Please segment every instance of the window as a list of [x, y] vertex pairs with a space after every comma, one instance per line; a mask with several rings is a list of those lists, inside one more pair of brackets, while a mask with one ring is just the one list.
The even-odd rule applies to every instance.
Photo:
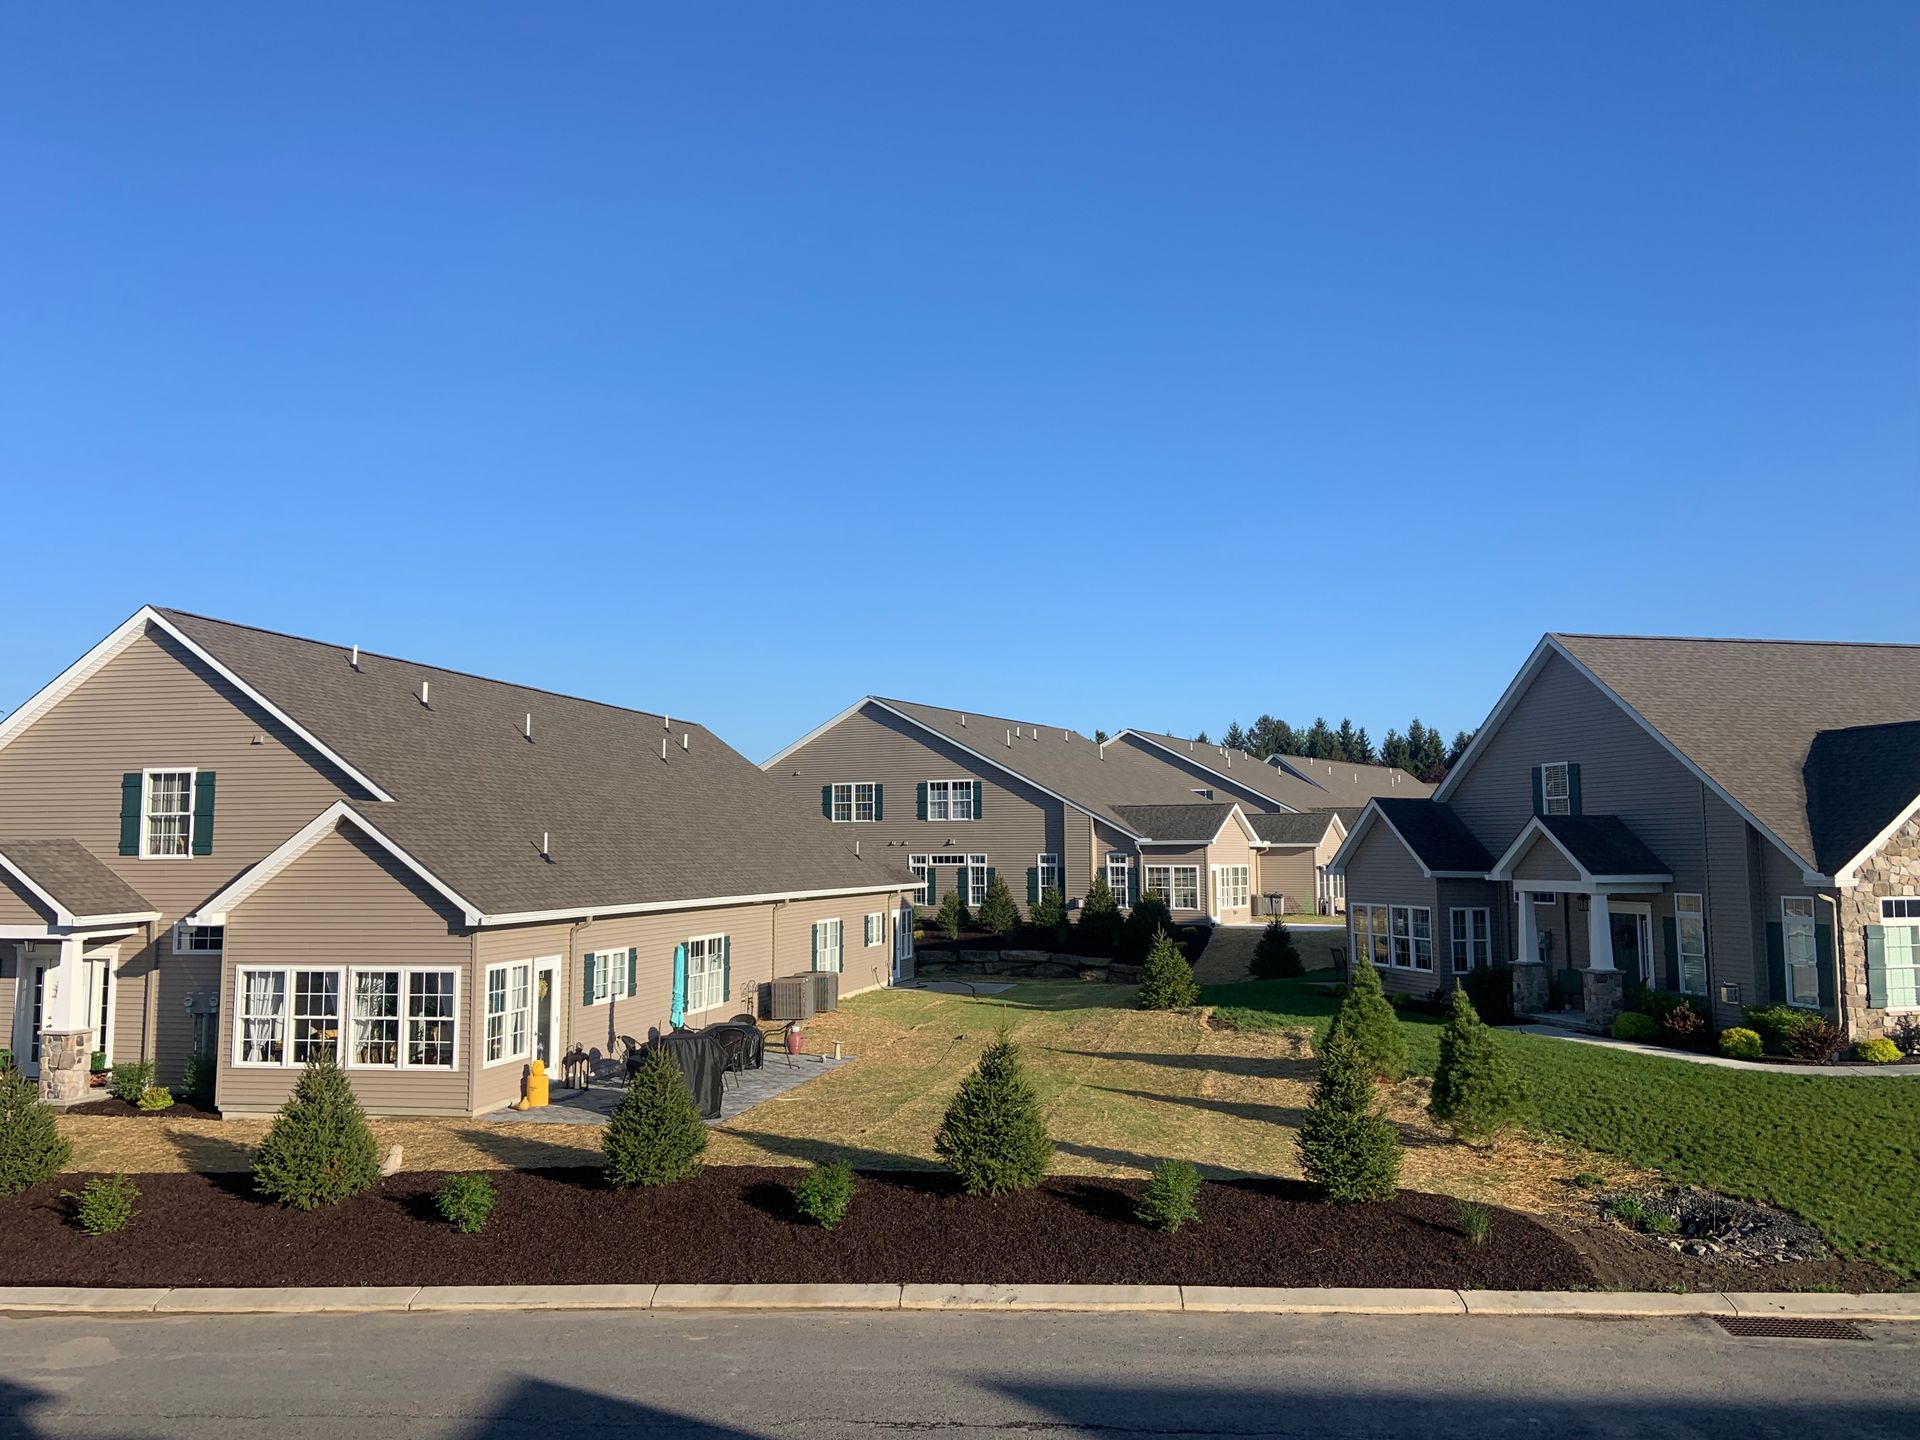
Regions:
[[282, 1064], [284, 1057], [284, 1026], [287, 976], [283, 970], [240, 970], [236, 978], [236, 987], [239, 995], [238, 1020], [239, 1054], [235, 1057], [240, 1064]]
[[143, 800], [142, 853], [143, 858], [188, 857], [191, 847], [194, 770], [146, 771]]
[[223, 951], [224, 928], [220, 926], [191, 926], [181, 923], [173, 927], [171, 948], [174, 954], [217, 954]]
[[975, 782], [968, 780], [939, 780], [927, 782], [927, 819], [938, 821], [973, 821], [976, 817]]
[[1912, 1010], [1920, 1007], [1920, 897], [1886, 897], [1879, 901], [1881, 927], [1868, 927], [1867, 948], [1868, 1006], [1892, 1010]]
[[1899, 920], [1920, 920], [1920, 897], [1890, 897], [1880, 899], [1880, 913], [1882, 921]]
[[812, 927], [813, 970], [840, 972], [843, 968], [843, 924], [839, 918], [814, 923]]
[[1454, 973], [1464, 973], [1472, 969], [1491, 967], [1490, 910], [1484, 907], [1453, 907], [1450, 912], [1451, 963]]
[[727, 994], [727, 969], [729, 942], [726, 936], [716, 935], [687, 940], [687, 981], [686, 1008], [690, 1012], [712, 1009], [725, 1003]]
[[1106, 860], [1108, 884], [1113, 893], [1117, 905], [1123, 909], [1130, 905], [1129, 887], [1130, 860], [1124, 853], [1110, 853]]
[[1354, 961], [1366, 960], [1378, 968], [1386, 968], [1390, 962], [1388, 927], [1389, 923], [1388, 906], [1361, 903], [1349, 905], [1349, 925]]
[[987, 863], [988, 857], [984, 854], [973, 854], [968, 857], [967, 863], [968, 885], [968, 903], [970, 907], [978, 907], [984, 903], [988, 884]]
[[1145, 869], [1145, 889], [1159, 892], [1171, 909], [1197, 910], [1199, 906], [1199, 866], [1161, 866], [1147, 865]]
[[1426, 907], [1400, 906], [1390, 906], [1390, 962], [1394, 968], [1431, 971], [1433, 967], [1430, 909]]
[[340, 997], [341, 975], [338, 970], [297, 970], [292, 972], [293, 990], [291, 1062], [300, 1066], [317, 1057], [338, 1059], [340, 1035]]
[[910, 897], [913, 904], [924, 907], [929, 904], [926, 882], [929, 870], [929, 856], [925, 854], [910, 855], [909, 862], [910, 868], [918, 883]]
[[456, 976], [454, 971], [413, 971], [407, 975], [407, 1039], [406, 1062], [409, 1067], [452, 1068], [455, 1060], [455, 1000]]
[[1215, 791], [1210, 788], [1196, 788], [1191, 792], [1207, 801], [1211, 801], [1215, 799]]
[[1042, 896], [1050, 889], [1059, 890], [1061, 887], [1059, 858], [1056, 854], [1042, 853], [1037, 856], [1037, 874], [1038, 896]]
[[1796, 1007], [1817, 1008], [1819, 1004], [1818, 973], [1814, 903], [1811, 897], [1782, 897], [1782, 906], [1787, 1002]]
[[484, 1063], [526, 1059], [530, 1050], [531, 960], [487, 967], [486, 976], [486, 1007], [484, 1045]]
[[1706, 928], [1702, 895], [1681, 893], [1674, 896], [1677, 952], [1676, 963], [1681, 991], [1687, 994], [1702, 995], [1707, 992]]
[[[241, 1066], [301, 1066], [316, 1055], [343, 1059], [348, 1066], [367, 1068], [453, 1068], [458, 973], [452, 970], [360, 969], [242, 969], [236, 975], [235, 1061]], [[506, 994], [510, 1006], [503, 1031], [504, 1043], [526, 1053], [530, 962], [516, 967], [496, 967], [518, 970], [518, 989], [509, 977]], [[343, 995], [351, 997], [349, 1041], [342, 1054]], [[517, 1032], [513, 1025], [511, 1007], [517, 995], [521, 1014]], [[403, 1020], [406, 1026], [406, 1047], [401, 1047]], [[489, 1019], [495, 1014], [490, 986]]]
[[1571, 815], [1572, 809], [1569, 762], [1556, 762], [1541, 766], [1542, 788], [1542, 808], [1545, 815]]
[[883, 946], [885, 942], [886, 917], [884, 912], [876, 912], [865, 915], [863, 937], [866, 948], [873, 948]]
[[836, 823], [873, 822], [879, 818], [879, 786], [871, 782], [838, 783], [831, 787], [830, 807], [832, 820]]
[[354, 971], [352, 989], [352, 1036], [349, 1060], [350, 1065], [388, 1067], [397, 1066], [399, 1061], [400, 1000], [403, 976], [398, 970]]
[[1249, 905], [1250, 867], [1245, 866], [1227, 865], [1213, 868], [1216, 911], [1239, 908], [1245, 908]]
[[1554, 892], [1531, 892], [1532, 903], [1536, 905], [1552, 905], [1557, 903], [1559, 896]]
[[628, 970], [628, 950], [623, 948], [608, 952], [595, 952], [589, 955], [593, 976], [593, 1003], [597, 1004], [627, 996], [630, 989]]

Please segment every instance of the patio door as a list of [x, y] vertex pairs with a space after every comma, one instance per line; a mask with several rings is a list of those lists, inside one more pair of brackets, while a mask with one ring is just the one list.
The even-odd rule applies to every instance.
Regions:
[[533, 1058], [544, 1062], [548, 1075], [554, 1075], [558, 1069], [559, 1043], [560, 990], [559, 979], [560, 961], [558, 957], [548, 957], [535, 961]]
[[39, 1077], [41, 1033], [44, 1018], [47, 974], [53, 967], [51, 962], [22, 959], [17, 985], [13, 1032], [11, 1046], [16, 1062], [25, 1076], [31, 1079]]

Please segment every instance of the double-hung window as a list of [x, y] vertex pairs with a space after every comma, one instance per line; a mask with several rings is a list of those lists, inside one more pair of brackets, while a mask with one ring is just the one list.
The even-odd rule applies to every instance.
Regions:
[[927, 819], [931, 821], [971, 821], [976, 818], [975, 783], [971, 780], [935, 780], [927, 782]]
[[1796, 1007], [1817, 1008], [1819, 1004], [1818, 969], [1814, 902], [1811, 897], [1787, 896], [1782, 899], [1782, 921], [1787, 993], [1787, 1002]]
[[872, 782], [835, 783], [830, 790], [831, 819], [837, 823], [874, 822], [878, 817], [878, 786]]
[[456, 1008], [456, 972], [448, 970], [416, 970], [408, 972], [406, 1005], [407, 1039], [406, 1062], [409, 1067], [430, 1068], [452, 1068], [455, 1062]]
[[1106, 860], [1107, 878], [1117, 906], [1124, 908], [1129, 906], [1131, 898], [1129, 894], [1130, 860], [1124, 853], [1109, 853]]
[[1245, 908], [1249, 905], [1250, 867], [1239, 865], [1227, 865], [1214, 868], [1216, 911], [1224, 911], [1230, 909]]
[[1702, 894], [1680, 893], [1674, 896], [1675, 915], [1676, 964], [1681, 992], [1692, 995], [1704, 995], [1708, 989], [1706, 926]]
[[1563, 816], [1571, 814], [1571, 782], [1569, 762], [1548, 763], [1541, 767], [1542, 797], [1543, 813], [1550, 816]]
[[1868, 1005], [1889, 1010], [1911, 1010], [1920, 1008], [1920, 897], [1886, 897], [1879, 900], [1878, 956], [1875, 951], [1873, 928], [1868, 929]]
[[1390, 906], [1391, 965], [1395, 968], [1431, 971], [1433, 967], [1431, 927], [1431, 913], [1428, 907], [1402, 906]]
[[687, 940], [687, 982], [686, 1007], [689, 1012], [708, 1010], [724, 1004], [726, 997], [726, 970], [728, 954], [728, 938], [722, 934]]
[[[333, 1057], [351, 1068], [452, 1068], [455, 1062], [457, 972], [453, 970], [385, 968], [278, 969], [241, 967], [236, 974], [235, 1062], [247, 1066], [298, 1066], [317, 1056]], [[510, 1016], [502, 1030], [504, 1043], [526, 1053], [530, 963], [519, 966], [520, 1019], [517, 1040]], [[494, 1012], [489, 992], [489, 1035]], [[516, 991], [509, 979], [509, 1002]]]
[[622, 948], [607, 952], [598, 952], [591, 956], [593, 980], [593, 1004], [626, 997], [630, 988], [628, 971], [629, 955], [628, 949]]
[[400, 1054], [400, 1011], [403, 973], [397, 970], [361, 970], [354, 972], [352, 979], [352, 1021], [349, 1063], [356, 1066], [398, 1066]]
[[195, 771], [189, 770], [148, 770], [143, 784], [142, 858], [172, 858], [189, 856], [191, 847]]
[[985, 903], [987, 886], [988, 858], [986, 854], [970, 854], [967, 860], [968, 892], [968, 903], [970, 907], [977, 907]]
[[337, 969], [321, 970], [296, 970], [292, 972], [293, 989], [291, 1062], [298, 1066], [320, 1057], [338, 1059], [341, 1029], [341, 973]]
[[1385, 968], [1390, 964], [1389, 941], [1389, 915], [1387, 906], [1364, 903], [1349, 903], [1349, 924], [1354, 962], [1365, 960], [1378, 968]]
[[243, 969], [236, 975], [236, 987], [239, 998], [237, 1028], [237, 1063], [245, 1065], [278, 1065], [284, 1063], [287, 971]]
[[1145, 869], [1145, 886], [1147, 890], [1156, 891], [1165, 899], [1171, 910], [1197, 910], [1199, 906], [1199, 866], [1147, 865]]
[[530, 960], [490, 966], [486, 972], [486, 1009], [484, 1043], [484, 1061], [489, 1064], [527, 1058], [530, 1049], [532, 964]]
[[843, 922], [837, 918], [814, 922], [812, 929], [812, 968], [817, 971], [829, 971], [838, 972], [843, 969]]
[[886, 917], [884, 912], [868, 913], [864, 918], [863, 941], [866, 948], [880, 947], [885, 944]]
[[927, 889], [927, 879], [929, 871], [929, 856], [925, 854], [915, 854], [909, 856], [909, 865], [917, 883], [910, 897], [912, 904], [923, 907], [929, 904]]
[[1049, 889], [1060, 890], [1060, 866], [1058, 854], [1040, 853], [1037, 857], [1037, 898], [1043, 897]]
[[1484, 907], [1453, 907], [1450, 912], [1450, 941], [1452, 970], [1456, 973], [1464, 973], [1473, 969], [1490, 967], [1491, 961], [1490, 909]]

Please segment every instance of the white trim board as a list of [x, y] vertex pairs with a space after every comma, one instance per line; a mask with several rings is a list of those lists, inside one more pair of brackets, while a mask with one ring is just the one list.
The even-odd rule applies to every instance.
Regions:
[[253, 687], [151, 606], [144, 606], [0, 723], [0, 749], [7, 745], [146, 633], [148, 625], [160, 629], [357, 783], [365, 787], [375, 800], [388, 803], [394, 797]]
[[1582, 885], [1671, 884], [1674, 880], [1670, 872], [1597, 875], [1588, 869], [1554, 832], [1543, 823], [1543, 817], [1533, 816], [1495, 864], [1485, 878], [1514, 884], [1518, 888], [1546, 892], [1565, 887], [1565, 882], [1537, 882], [1515, 878], [1513, 868], [1536, 840], [1542, 837], [1575, 869]]
[[98, 915], [81, 915], [68, 909], [1, 850], [0, 867], [12, 876], [53, 913], [55, 926], [71, 929], [146, 923], [159, 920], [160, 911], [148, 911]]
[[1370, 827], [1376, 820], [1384, 824], [1400, 845], [1420, 868], [1424, 877], [1431, 879], [1488, 879], [1486, 872], [1470, 870], [1434, 870], [1428, 867], [1417, 851], [1378, 806], [1378, 797], [1372, 797], [1337, 852], [1323, 869], [1328, 873], [1344, 876], [1349, 854], [1358, 847]]

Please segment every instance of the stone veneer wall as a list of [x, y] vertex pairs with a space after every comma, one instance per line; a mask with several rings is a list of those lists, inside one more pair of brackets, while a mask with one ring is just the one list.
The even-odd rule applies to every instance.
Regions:
[[1920, 895], [1920, 817], [1908, 821], [1859, 869], [1857, 885], [1839, 892], [1839, 919], [1843, 934], [1841, 946], [1841, 984], [1850, 1033], [1857, 1038], [1889, 1034], [1900, 1021], [1914, 1019], [1911, 1015], [1867, 1008], [1864, 927], [1880, 923], [1879, 900], [1884, 897]]

